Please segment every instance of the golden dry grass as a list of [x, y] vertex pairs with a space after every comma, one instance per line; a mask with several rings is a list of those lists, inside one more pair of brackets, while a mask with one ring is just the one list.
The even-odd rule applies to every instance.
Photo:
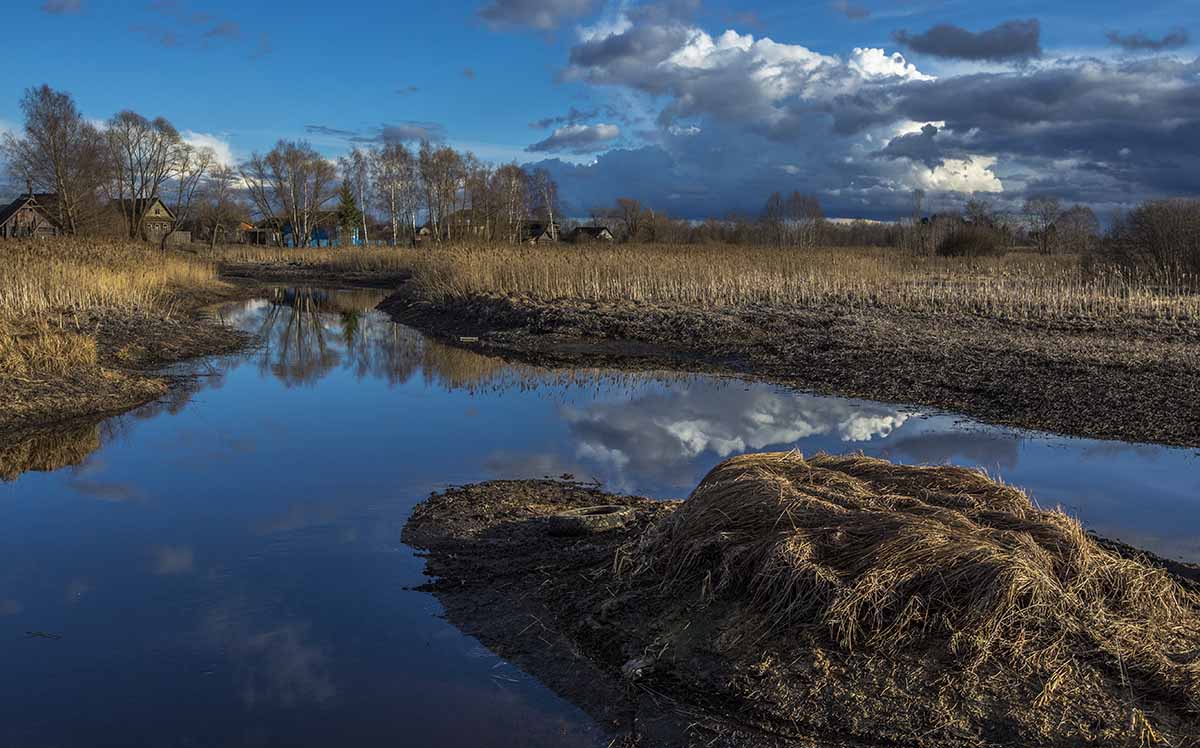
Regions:
[[968, 669], [999, 660], [1018, 673], [1041, 678], [1046, 699], [1078, 680], [1082, 664], [1095, 665], [1119, 678], [1133, 678], [1139, 691], [1175, 700], [1190, 711], [1200, 710], [1200, 597], [1185, 589], [1160, 568], [1108, 551], [1086, 535], [1077, 521], [1060, 512], [1036, 508], [1022, 491], [988, 479], [983, 473], [958, 467], [906, 467], [862, 456], [804, 458], [795, 452], [739, 456], [716, 467], [677, 510], [617, 555], [617, 569], [626, 576], [650, 574], [707, 596], [729, 594], [744, 600], [765, 628], [784, 634], [799, 627], [822, 631], [845, 652], [860, 650], [900, 654], [919, 644], [942, 648]]
[[220, 286], [213, 263], [175, 252], [163, 252], [150, 245], [118, 240], [96, 239], [58, 239], [51, 241], [30, 240], [0, 242], [0, 373], [17, 378], [43, 378], [97, 366], [97, 345], [93, 337], [68, 330], [63, 320], [74, 320], [79, 313], [138, 312], [170, 316], [176, 294]]
[[336, 272], [412, 272], [414, 288], [427, 299], [445, 304], [478, 295], [499, 295], [549, 301], [632, 302], [721, 307], [745, 306], [802, 307], [833, 305], [848, 309], [876, 307], [923, 313], [961, 313], [1013, 320], [1094, 319], [1105, 320], [1138, 319], [1193, 320], [1200, 318], [1200, 298], [1186, 282], [1167, 288], [1113, 268], [1085, 268], [1076, 256], [1044, 256], [1026, 252], [980, 258], [928, 257], [888, 248], [833, 248], [799, 249], [748, 246], [651, 244], [556, 246], [429, 244], [416, 249], [392, 247], [299, 249], [239, 246], [221, 247], [201, 255], [214, 261], [235, 264], [290, 266]]
[[0, 246], [0, 316], [12, 320], [28, 320], [81, 310], [103, 311], [107, 310], [169, 312], [173, 293], [219, 285], [215, 267], [211, 262], [175, 251], [162, 252], [152, 245], [118, 240], [90, 239], [57, 239], [52, 241], [7, 241]]
[[567, 246], [550, 247], [446, 247], [402, 251], [411, 258], [417, 286], [425, 297], [445, 303], [476, 294], [498, 294], [546, 300], [569, 299], [599, 302], [626, 301], [720, 307], [752, 305], [799, 307], [831, 304], [846, 308], [879, 307], [930, 313], [966, 313], [1004, 319], [1121, 318], [1197, 319], [1200, 314], [1200, 296], [1177, 289], [1156, 288], [1115, 270], [1083, 269], [1078, 258], [1016, 253], [990, 258], [950, 258], [917, 256], [896, 250], [875, 248], [781, 249], [764, 247], [667, 245]]
[[329, 248], [305, 248], [301, 249], [246, 245], [223, 245], [211, 250], [206, 248], [200, 251], [200, 256], [216, 262], [234, 264], [263, 265], [293, 265], [315, 270], [338, 272], [401, 272], [410, 270], [420, 257], [415, 250], [407, 248], [377, 247]]

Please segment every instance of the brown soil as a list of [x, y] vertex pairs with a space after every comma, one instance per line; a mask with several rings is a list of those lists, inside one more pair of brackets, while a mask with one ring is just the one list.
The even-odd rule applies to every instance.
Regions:
[[1135, 319], [1116, 326], [1085, 320], [1025, 323], [971, 316], [934, 316], [884, 309], [803, 308], [787, 309], [762, 308], [706, 309], [628, 303], [612, 304], [477, 297], [451, 305], [431, 304], [404, 287], [381, 306], [399, 321], [444, 338], [475, 337], [474, 349], [541, 365], [580, 365], [638, 369], [674, 368], [758, 378], [816, 392], [929, 407], [962, 413], [987, 422], [1085, 437], [1200, 447], [1200, 411], [1189, 406], [1200, 385], [1200, 323], [1177, 324]]
[[[583, 484], [548, 481], [499, 481], [450, 489], [418, 506], [404, 530], [404, 541], [424, 552], [431, 581], [425, 588], [437, 596], [449, 621], [586, 711], [614, 737], [613, 746], [904, 746], [938, 748], [994, 746], [1196, 746], [1196, 717], [1135, 690], [1121, 675], [1082, 664], [1068, 676], [1048, 681], [993, 660], [968, 668], [937, 643], [884, 654], [867, 646], [848, 652], [816, 628], [776, 630], [753, 624], [737, 595], [708, 592], [700, 582], [670, 586], [654, 575], [617, 575], [613, 559], [673, 514], [682, 503], [606, 494]], [[545, 516], [568, 509], [605, 504], [633, 507], [634, 519], [626, 528], [580, 537], [560, 537], [547, 532]], [[1174, 564], [1172, 574], [1198, 578], [1200, 570]], [[1124, 546], [1130, 556], [1158, 563]]]

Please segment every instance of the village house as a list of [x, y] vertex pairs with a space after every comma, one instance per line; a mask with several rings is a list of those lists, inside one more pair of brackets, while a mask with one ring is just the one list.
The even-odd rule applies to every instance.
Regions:
[[572, 230], [567, 237], [567, 241], [577, 244], [599, 242], [610, 243], [614, 241], [614, 237], [610, 230], [606, 227], [600, 226], [580, 226]]
[[158, 244], [167, 236], [169, 244], [186, 244], [191, 242], [191, 233], [187, 231], [174, 230], [177, 222], [175, 213], [158, 197], [148, 198], [112, 200], [107, 209], [108, 221], [115, 232], [127, 232], [128, 221], [139, 212], [143, 215], [141, 231], [142, 237], [147, 241]]
[[522, 223], [520, 235], [522, 243], [533, 244], [553, 243], [558, 241], [560, 234], [558, 222], [549, 223], [538, 221], [527, 221]]
[[37, 194], [27, 192], [0, 210], [0, 238], [7, 239], [11, 238], [48, 237], [58, 236], [61, 232], [52, 215], [57, 198], [55, 194]]

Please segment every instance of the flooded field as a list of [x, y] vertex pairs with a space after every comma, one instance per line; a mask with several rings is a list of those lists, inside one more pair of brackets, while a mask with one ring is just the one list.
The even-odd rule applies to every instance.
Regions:
[[897, 406], [799, 394], [762, 384], [705, 377], [546, 370], [515, 365], [436, 343], [372, 310], [381, 293], [280, 290], [270, 298], [223, 308], [219, 313], [236, 327], [263, 334], [261, 346], [238, 356], [199, 363], [195, 387], [132, 414], [0, 447], [0, 694], [0, 745], [38, 748], [54, 746], [606, 745], [605, 728], [442, 620], [433, 597], [410, 589], [423, 581], [421, 559], [400, 543], [400, 531], [413, 506], [435, 489], [489, 478], [564, 477], [597, 482], [607, 490], [665, 498], [683, 497], [714, 464], [731, 455], [764, 450], [861, 451], [900, 462], [972, 465], [1028, 490], [1042, 506], [1062, 505], [1097, 532], [1175, 559], [1200, 563], [1200, 459], [1194, 451], [1018, 433]]

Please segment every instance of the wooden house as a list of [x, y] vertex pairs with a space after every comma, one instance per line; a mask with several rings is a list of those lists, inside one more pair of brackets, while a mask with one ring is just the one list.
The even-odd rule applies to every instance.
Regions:
[[51, 237], [58, 236], [61, 232], [52, 216], [53, 206], [57, 199], [57, 195], [25, 193], [0, 210], [0, 238], [6, 239], [11, 238]]
[[606, 227], [600, 226], [580, 226], [571, 231], [567, 238], [569, 242], [578, 244], [583, 243], [590, 243], [597, 242], [610, 243], [614, 241], [614, 237], [610, 230]]
[[557, 222], [549, 223], [538, 221], [527, 221], [522, 224], [520, 234], [522, 243], [533, 244], [553, 243], [559, 240], [559, 227]]
[[[143, 216], [141, 231], [142, 237], [149, 242], [158, 243], [167, 235], [171, 233], [176, 223], [175, 213], [158, 197], [115, 200], [109, 205], [109, 213], [127, 225], [139, 213]], [[172, 237], [176, 244], [180, 237]]]

